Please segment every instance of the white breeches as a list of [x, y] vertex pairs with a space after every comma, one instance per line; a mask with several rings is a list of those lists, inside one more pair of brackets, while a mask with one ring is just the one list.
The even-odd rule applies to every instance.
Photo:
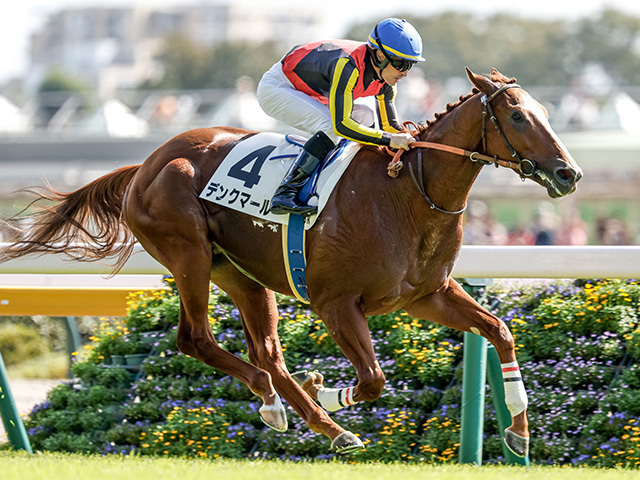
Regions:
[[[283, 71], [281, 62], [277, 62], [271, 69], [264, 74], [257, 88], [257, 98], [260, 105], [267, 114], [284, 123], [312, 135], [319, 131], [324, 131], [336, 144], [340, 137], [335, 133], [329, 107], [300, 91], [296, 90]], [[366, 126], [374, 126], [374, 112], [370, 107], [361, 103], [354, 103], [352, 117], [355, 121]]]

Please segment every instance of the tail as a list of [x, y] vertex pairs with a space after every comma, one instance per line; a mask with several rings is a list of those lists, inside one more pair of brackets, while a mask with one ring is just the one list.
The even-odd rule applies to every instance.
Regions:
[[[49, 253], [63, 254], [76, 261], [98, 261], [110, 257], [115, 260], [112, 264], [115, 273], [120, 270], [131, 255], [134, 247], [135, 238], [122, 217], [123, 200], [127, 187], [141, 165], [134, 165], [121, 168], [101, 177], [71, 193], [59, 193], [49, 186], [26, 191], [37, 196], [23, 211], [6, 221], [17, 235], [15, 241], [0, 250], [0, 262], [36, 253], [44, 254]], [[24, 213], [34, 205], [39, 209], [34, 213]], [[23, 230], [18, 227], [21, 223], [28, 224]], [[41, 202], [51, 203], [43, 206]]]

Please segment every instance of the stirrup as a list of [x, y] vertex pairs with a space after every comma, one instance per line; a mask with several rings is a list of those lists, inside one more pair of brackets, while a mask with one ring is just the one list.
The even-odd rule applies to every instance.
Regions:
[[294, 200], [291, 205], [288, 205], [272, 200], [270, 207], [270, 213], [277, 214], [288, 214], [307, 215], [311, 215], [317, 212], [317, 207], [309, 205], [304, 205], [296, 204]]

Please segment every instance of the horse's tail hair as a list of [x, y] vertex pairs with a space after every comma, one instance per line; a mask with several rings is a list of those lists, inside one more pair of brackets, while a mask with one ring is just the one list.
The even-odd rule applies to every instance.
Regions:
[[[0, 249], [0, 263], [29, 254], [40, 254], [51, 253], [62, 254], [76, 261], [97, 261], [109, 258], [108, 264], [114, 268], [113, 274], [117, 273], [132, 254], [135, 240], [134, 236], [122, 218], [123, 202], [127, 187], [141, 165], [134, 165], [121, 168], [103, 176], [70, 193], [62, 193], [55, 190], [49, 185], [22, 190], [37, 197], [24, 209], [6, 222], [15, 236], [15, 240]], [[27, 213], [32, 207], [37, 207], [36, 211]]]

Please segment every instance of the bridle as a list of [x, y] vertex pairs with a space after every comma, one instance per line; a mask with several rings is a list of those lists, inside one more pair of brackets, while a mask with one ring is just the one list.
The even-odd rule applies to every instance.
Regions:
[[[500, 159], [497, 155], [492, 157], [487, 155], [469, 151], [461, 148], [433, 142], [417, 141], [411, 144], [411, 148], [418, 148], [418, 176], [410, 165], [410, 173], [414, 182], [429, 205], [431, 209], [444, 213], [455, 215], [462, 213], [466, 210], [466, 204], [461, 210], [451, 211], [438, 207], [428, 196], [424, 187], [422, 172], [422, 148], [428, 148], [443, 151], [467, 157], [473, 162], [485, 165], [492, 164], [512, 169], [524, 180], [527, 177], [531, 177], [535, 174], [537, 169], [534, 161], [521, 157], [509, 142], [493, 112], [491, 101], [509, 88], [522, 88], [519, 84], [505, 84], [490, 95], [484, 94], [480, 100], [483, 106], [482, 119], [482, 140], [483, 150], [487, 152], [486, 141], [487, 118], [489, 118], [501, 137], [513, 160]], [[388, 175], [394, 178], [398, 176], [403, 164], [400, 158], [404, 150], [400, 149], [394, 153], [388, 150], [394, 157], [387, 167]], [[405, 122], [404, 127], [408, 130], [410, 125], [419, 130], [413, 122]]]
[[[505, 84], [488, 97], [486, 94], [481, 97], [481, 103], [483, 104], [482, 125], [482, 136], [483, 150], [487, 152], [486, 143], [486, 120], [488, 116], [500, 135], [512, 158], [516, 158], [516, 164], [519, 168], [518, 174], [522, 177], [529, 177], [533, 176], [536, 170], [536, 166], [534, 161], [521, 157], [507, 139], [495, 115], [491, 106], [491, 102], [496, 96], [510, 88], [522, 88], [519, 84]], [[509, 162], [509, 167], [515, 170]]]

